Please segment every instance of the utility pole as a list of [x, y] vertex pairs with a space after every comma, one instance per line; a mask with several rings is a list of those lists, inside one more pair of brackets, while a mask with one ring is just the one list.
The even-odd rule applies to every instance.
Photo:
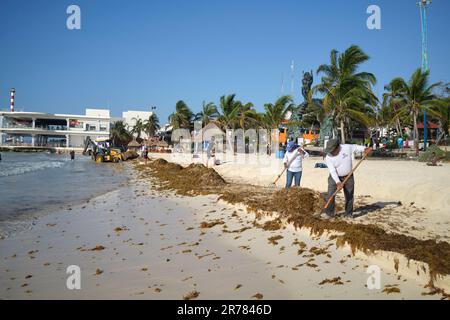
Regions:
[[[422, 72], [425, 72], [429, 70], [428, 59], [428, 37], [427, 14], [427, 6], [431, 4], [433, 0], [418, 0], [417, 4], [420, 10], [421, 27], [422, 43]], [[424, 152], [427, 148], [427, 113], [425, 109], [423, 112], [424, 138]]]

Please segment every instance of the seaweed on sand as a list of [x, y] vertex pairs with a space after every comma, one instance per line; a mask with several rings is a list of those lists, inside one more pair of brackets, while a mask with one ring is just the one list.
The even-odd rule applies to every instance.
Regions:
[[228, 184], [214, 169], [206, 167], [200, 164], [192, 164], [185, 168], [175, 164], [159, 159], [146, 166], [136, 165], [136, 168], [144, 177], [148, 175], [156, 177], [161, 183], [160, 188], [174, 190], [178, 193], [185, 195], [212, 194], [219, 194], [219, 198], [231, 203], [242, 203], [251, 211], [258, 215], [278, 213], [280, 217], [291, 223], [297, 228], [309, 228], [312, 234], [320, 235], [327, 231], [336, 231], [340, 234], [335, 237], [337, 245], [349, 244], [354, 252], [358, 249], [368, 253], [380, 250], [398, 252], [408, 258], [427, 263], [430, 269], [431, 281], [439, 275], [450, 275], [450, 244], [444, 241], [428, 240], [422, 240], [402, 234], [389, 232], [378, 226], [370, 224], [365, 225], [356, 223], [351, 223], [341, 220], [324, 220], [314, 214], [321, 212], [324, 201], [323, 195], [311, 189], [295, 187], [287, 190], [274, 191], [270, 188], [241, 184]]
[[158, 159], [150, 163], [148, 167], [144, 166], [136, 166], [145, 173], [147, 168], [150, 168], [151, 174], [161, 180], [163, 183], [160, 187], [161, 189], [174, 190], [179, 194], [183, 195], [196, 194], [207, 194], [211, 188], [225, 185], [225, 181], [213, 168], [207, 168], [201, 164], [192, 164], [185, 168], [177, 164], [168, 162], [162, 159]]

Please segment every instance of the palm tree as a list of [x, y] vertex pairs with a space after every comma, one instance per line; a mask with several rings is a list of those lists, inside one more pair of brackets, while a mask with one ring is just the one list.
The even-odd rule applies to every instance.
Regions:
[[156, 114], [152, 113], [152, 114], [144, 123], [144, 128], [143, 128], [149, 138], [155, 135], [157, 130], [160, 128], [159, 120]]
[[265, 112], [262, 116], [263, 121], [263, 125], [268, 129], [277, 129], [282, 122], [286, 117], [288, 113], [293, 111], [294, 107], [293, 100], [291, 96], [285, 95], [277, 99], [274, 104], [270, 103], [264, 105]]
[[394, 123], [398, 135], [402, 135], [402, 124], [401, 120], [407, 116], [404, 111], [405, 100], [403, 97], [404, 83], [403, 79], [399, 78], [394, 78], [389, 84], [385, 86], [385, 92], [386, 91], [383, 95], [382, 109], [383, 113], [383, 118], [387, 125]]
[[186, 128], [190, 128], [191, 124], [191, 121], [193, 117], [193, 114], [191, 110], [186, 104], [184, 101], [181, 100], [176, 103], [176, 111], [169, 116], [169, 121], [173, 128], [174, 129]]
[[132, 118], [133, 121], [135, 121], [135, 123], [132, 128], [131, 133], [134, 135], [136, 135], [136, 138], [139, 139], [141, 138], [142, 132], [144, 132], [145, 131], [144, 126], [144, 122], [139, 118]]
[[428, 112], [433, 119], [438, 121], [440, 129], [436, 142], [437, 145], [440, 144], [441, 140], [446, 138], [446, 136], [450, 134], [450, 83], [440, 84], [436, 100], [432, 102]]
[[110, 136], [113, 142], [113, 144], [117, 146], [122, 145], [127, 145], [132, 139], [132, 137], [130, 133], [127, 128], [127, 126], [124, 121], [120, 120], [116, 121], [112, 124], [110, 132]]
[[194, 121], [202, 121], [202, 125], [206, 125], [212, 120], [217, 119], [220, 115], [216, 106], [213, 102], [205, 103], [204, 101], [202, 104], [202, 111], [201, 111], [195, 115], [194, 119], [196, 120]]
[[432, 103], [431, 107], [428, 111], [432, 117], [439, 121], [440, 133], [436, 141], [436, 145], [440, 143], [442, 139], [444, 139], [446, 135], [450, 135], [450, 97], [440, 98]]
[[321, 83], [314, 88], [314, 92], [318, 92], [324, 95], [323, 104], [327, 112], [331, 113], [336, 124], [340, 126], [341, 138], [342, 143], [345, 143], [346, 135], [346, 125], [352, 120], [367, 126], [372, 122], [372, 118], [366, 115], [367, 112], [373, 111], [373, 107], [377, 100], [370, 87], [376, 83], [376, 78], [372, 73], [364, 72], [357, 72], [360, 65], [368, 60], [369, 56], [362, 51], [358, 46], [353, 45], [340, 54], [335, 50], [331, 50], [330, 61], [330, 65], [325, 64], [318, 67], [317, 74], [322, 73]]
[[401, 89], [401, 96], [404, 100], [404, 104], [401, 108], [403, 112], [407, 112], [410, 114], [414, 130], [414, 141], [417, 156], [419, 153], [419, 137], [417, 120], [421, 111], [426, 110], [436, 104], [437, 97], [432, 90], [441, 85], [441, 83], [436, 83], [429, 85], [429, 71], [423, 72], [421, 69], [417, 69], [412, 75], [408, 82], [401, 78], [396, 78]]
[[320, 127], [320, 125], [324, 119], [326, 115], [325, 108], [323, 107], [323, 103], [322, 99], [315, 98], [313, 97], [314, 91], [310, 90], [308, 94], [306, 102], [307, 104], [301, 123], [302, 127], [310, 127], [312, 131], [314, 126]]
[[242, 129], [250, 129], [248, 128], [256, 129], [256, 128], [261, 121], [259, 114], [254, 109], [254, 105], [250, 102], [244, 104], [239, 101], [237, 104], [237, 110], [236, 117], [237, 125]]
[[235, 94], [231, 94], [226, 96], [225, 95], [220, 98], [220, 107], [221, 113], [217, 120], [224, 129], [230, 128], [231, 129], [235, 128], [237, 121], [237, 117], [240, 106], [240, 102], [235, 100]]
[[244, 104], [240, 101], [235, 99], [236, 94], [232, 94], [225, 96], [225, 95], [220, 98], [220, 114], [217, 120], [223, 129], [234, 129], [238, 127], [244, 129], [257, 126], [261, 120], [252, 103], [250, 102]]

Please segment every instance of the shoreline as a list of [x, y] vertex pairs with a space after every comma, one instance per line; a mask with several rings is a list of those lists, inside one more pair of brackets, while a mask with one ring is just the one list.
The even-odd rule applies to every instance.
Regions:
[[[130, 166], [123, 164], [124, 172], [120, 173], [123, 179], [118, 185], [98, 191], [93, 191], [90, 195], [85, 195], [77, 199], [62, 199], [61, 202], [55, 203], [49, 203], [42, 207], [36, 208], [28, 208], [20, 212], [16, 211], [14, 216], [9, 216], [0, 220], [0, 240], [8, 238], [24, 231], [31, 230], [35, 223], [42, 217], [53, 213], [57, 211], [66, 209], [69, 210], [73, 207], [84, 203], [99, 196], [115, 191], [122, 186], [127, 184], [128, 180], [130, 180], [132, 172]], [[39, 171], [31, 171], [24, 174], [30, 174], [39, 173]]]

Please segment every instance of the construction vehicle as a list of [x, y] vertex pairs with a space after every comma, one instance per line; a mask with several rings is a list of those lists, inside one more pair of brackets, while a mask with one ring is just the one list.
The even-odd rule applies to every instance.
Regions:
[[112, 147], [112, 140], [109, 138], [97, 138], [94, 143], [88, 136], [85, 141], [85, 147], [83, 152], [83, 156], [87, 154], [91, 155], [93, 160], [98, 163], [107, 162], [112, 162], [117, 163], [123, 161], [124, 157], [121, 149]]

